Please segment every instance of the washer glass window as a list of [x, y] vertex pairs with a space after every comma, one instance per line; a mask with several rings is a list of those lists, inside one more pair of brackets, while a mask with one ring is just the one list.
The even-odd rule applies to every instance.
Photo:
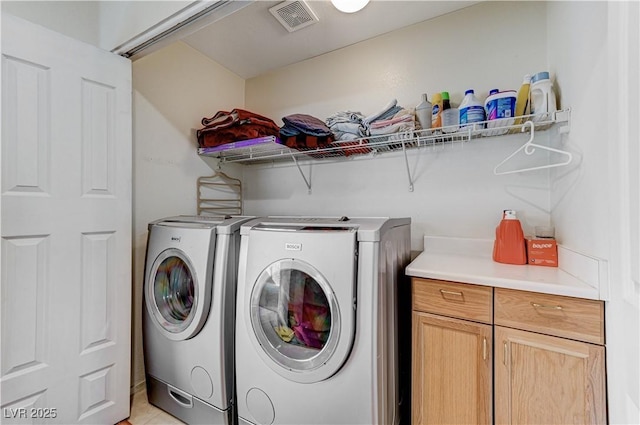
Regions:
[[191, 265], [183, 254], [179, 250], [171, 249], [162, 253], [156, 260], [153, 275], [152, 296], [155, 307], [154, 315], [161, 325], [170, 332], [178, 333], [187, 328], [193, 319], [196, 307], [196, 297], [197, 283]]
[[313, 370], [323, 365], [331, 356], [335, 350], [339, 338], [340, 317], [335, 296], [325, 278], [308, 263], [294, 259], [286, 259], [272, 263], [258, 277], [251, 296], [251, 321], [254, 332], [262, 348], [278, 364], [287, 369], [297, 371]]

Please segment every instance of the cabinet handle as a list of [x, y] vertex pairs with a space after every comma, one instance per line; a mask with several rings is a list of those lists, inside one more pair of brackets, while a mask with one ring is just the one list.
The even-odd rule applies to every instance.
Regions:
[[487, 340], [485, 336], [483, 339], [483, 360], [486, 360], [487, 358]]
[[503, 365], [507, 365], [508, 347], [507, 342], [505, 341], [503, 341]]
[[441, 295], [444, 297], [442, 298], [446, 298], [446, 295], [454, 296], [458, 297], [463, 298], [463, 292], [444, 290], [445, 289], [440, 289]]
[[562, 306], [558, 305], [548, 305], [531, 302], [531, 304], [534, 308], [538, 308], [554, 310], [562, 310], [563, 308]]

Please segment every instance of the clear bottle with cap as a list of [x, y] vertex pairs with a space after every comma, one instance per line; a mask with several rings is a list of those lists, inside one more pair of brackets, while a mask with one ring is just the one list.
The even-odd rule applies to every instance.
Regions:
[[[431, 104], [428, 99], [427, 94], [422, 94], [422, 102], [415, 107], [415, 112], [417, 120], [420, 125], [421, 129], [426, 130], [430, 129], [432, 124], [432, 118], [433, 108]], [[430, 134], [430, 132], [424, 132], [424, 136]]]
[[442, 110], [442, 131], [445, 133], [452, 133], [458, 131], [459, 117], [459, 112], [457, 108], [452, 108], [450, 104], [450, 98], [448, 92], [443, 92], [441, 93], [443, 105]]

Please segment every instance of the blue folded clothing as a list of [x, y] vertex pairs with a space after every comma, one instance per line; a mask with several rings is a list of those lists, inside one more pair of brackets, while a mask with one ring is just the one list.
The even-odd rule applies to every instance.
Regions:
[[279, 130], [282, 135], [293, 136], [301, 133], [303, 134], [322, 137], [332, 135], [331, 131], [322, 120], [312, 116], [304, 114], [294, 114], [283, 117], [282, 119], [285, 125]]

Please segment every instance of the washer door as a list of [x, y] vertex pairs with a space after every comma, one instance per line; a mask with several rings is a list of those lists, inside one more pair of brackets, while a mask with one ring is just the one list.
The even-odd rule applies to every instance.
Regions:
[[146, 283], [145, 292], [146, 305], [152, 320], [166, 337], [173, 340], [182, 340], [190, 338], [198, 332], [201, 327], [202, 322], [206, 316], [203, 312], [204, 306], [199, 305], [200, 301], [198, 295], [200, 291], [197, 275], [189, 259], [181, 250], [171, 248], [159, 253], [152, 266]]
[[[307, 262], [297, 259], [281, 259], [271, 264], [260, 273], [253, 287], [250, 300], [250, 319], [254, 335], [262, 350], [262, 357], [268, 356], [267, 363], [279, 374], [293, 381], [306, 383], [321, 381], [333, 375], [345, 361], [351, 348], [353, 334], [351, 329], [343, 328], [340, 309], [334, 292], [328, 282], [322, 274]], [[346, 308], [354, 308], [349, 304]]]

